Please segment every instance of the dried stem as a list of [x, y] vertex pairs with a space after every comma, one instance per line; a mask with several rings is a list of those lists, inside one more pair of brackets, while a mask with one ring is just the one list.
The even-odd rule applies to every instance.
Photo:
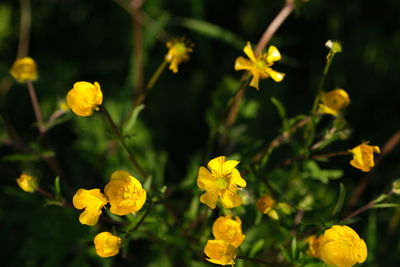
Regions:
[[19, 42], [18, 46], [17, 57], [18, 58], [26, 57], [28, 55], [30, 39], [31, 17], [31, 4], [30, 0], [20, 0], [21, 9], [20, 20]]
[[[341, 221], [345, 221], [350, 219], [369, 209], [373, 207], [378, 202], [375, 200], [373, 200], [371, 201], [365, 205], [356, 210], [352, 212], [347, 216], [342, 219]], [[389, 195], [390, 195], [394, 192], [392, 191], [391, 191], [386, 194]]]
[[140, 22], [141, 20], [141, 14], [140, 9], [144, 1], [145, 0], [131, 0], [131, 10], [133, 30], [133, 70], [134, 72], [132, 76], [134, 81], [135, 100], [137, 96], [143, 94], [143, 62], [143, 41], [142, 26]]
[[[259, 55], [269, 41], [273, 36], [278, 29], [286, 19], [292, 12], [295, 6], [293, 0], [287, 0], [284, 6], [274, 19], [269, 25], [259, 41], [256, 47], [255, 52], [255, 56]], [[240, 103], [243, 97], [246, 88], [248, 83], [247, 79], [242, 82], [240, 87], [237, 91], [234, 97], [231, 105], [230, 106], [225, 124], [229, 129], [233, 125], [236, 120], [239, 109]]]
[[43, 125], [43, 121], [41, 112], [37, 97], [35, 91], [32, 81], [28, 80], [27, 83], [31, 100], [34, 112], [38, 126], [40, 134], [43, 134], [45, 130]]

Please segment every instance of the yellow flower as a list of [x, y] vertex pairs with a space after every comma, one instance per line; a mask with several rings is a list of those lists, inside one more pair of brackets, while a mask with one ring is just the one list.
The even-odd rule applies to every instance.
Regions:
[[31, 193], [35, 191], [38, 187], [38, 183], [36, 177], [28, 175], [23, 173], [24, 174], [21, 174], [19, 178], [16, 179], [17, 183], [21, 189], [25, 191], [25, 192], [29, 192]]
[[93, 84], [85, 81], [81, 81], [74, 84], [72, 89], [68, 93], [66, 98], [67, 102], [67, 105], [71, 108], [73, 112], [79, 116], [90, 116], [93, 114], [93, 110], [97, 109], [97, 106], [101, 105], [103, 100], [103, 95], [99, 83], [95, 82]]
[[99, 256], [104, 258], [113, 256], [117, 254], [118, 254], [122, 241], [120, 237], [114, 235], [109, 232], [102, 232], [98, 234], [97, 234], [95, 238], [94, 239], [95, 249], [96, 247], [96, 252]]
[[321, 234], [318, 238], [316, 235], [312, 235], [307, 238], [306, 241], [308, 243], [309, 247], [307, 254], [308, 254], [313, 257], [320, 258], [320, 249], [322, 242], [323, 244], [324, 236], [322, 235]]
[[238, 165], [239, 161], [231, 160], [226, 161], [226, 156], [221, 156], [211, 160], [207, 165], [208, 169], [204, 167], [200, 167], [197, 180], [197, 184], [199, 188], [207, 192], [200, 196], [200, 201], [213, 209], [216, 207], [218, 196], [220, 196], [222, 204], [224, 208], [231, 208], [239, 206], [242, 204], [242, 198], [237, 194], [238, 186], [242, 187], [246, 187], [246, 181], [241, 176], [239, 172], [235, 167]]
[[189, 60], [190, 59], [189, 54], [189, 53], [193, 51], [193, 44], [189, 41], [183, 37], [179, 37], [181, 38], [174, 38], [167, 42], [166, 45], [169, 50], [165, 57], [165, 61], [169, 63], [170, 63], [169, 69], [175, 73], [179, 72], [178, 71], [178, 65]]
[[275, 46], [270, 46], [267, 53], [263, 53], [256, 58], [249, 41], [244, 48], [244, 53], [251, 59], [249, 60], [242, 57], [238, 57], [235, 62], [235, 71], [246, 70], [250, 72], [253, 77], [249, 85], [259, 90], [259, 79], [265, 79], [271, 77], [274, 81], [279, 82], [283, 80], [285, 74], [276, 71], [270, 68], [274, 63], [275, 61], [279, 61], [281, 58], [281, 54]]
[[380, 153], [380, 150], [378, 146], [374, 146], [368, 145], [368, 142], [365, 142], [360, 145], [350, 150], [349, 151], [353, 153], [353, 158], [350, 162], [351, 165], [356, 168], [359, 169], [364, 172], [369, 172], [374, 165], [374, 157], [373, 153]]
[[37, 67], [36, 63], [32, 58], [28, 57], [24, 57], [24, 58], [17, 59], [10, 70], [10, 74], [19, 82], [34, 81], [37, 79]]
[[365, 242], [358, 235], [354, 230], [347, 226], [334, 225], [330, 229], [326, 230], [324, 234], [323, 241], [320, 248], [320, 257], [326, 264], [341, 267], [350, 267], [357, 263], [362, 263], [366, 260], [367, 254], [367, 247]]
[[210, 258], [205, 259], [213, 263], [223, 265], [234, 265], [234, 260], [236, 257], [236, 248], [223, 240], [208, 240], [208, 241], [204, 249], [204, 253]]
[[99, 217], [102, 213], [101, 209], [106, 205], [108, 201], [104, 194], [100, 193], [100, 189], [93, 189], [89, 190], [83, 189], [79, 189], [76, 193], [73, 198], [73, 204], [75, 208], [80, 209], [85, 209], [80, 215], [79, 220], [81, 224], [92, 226], [97, 224]]
[[220, 216], [214, 223], [212, 228], [212, 232], [216, 240], [223, 240], [225, 241], [236, 248], [240, 246], [240, 245], [243, 241], [245, 237], [242, 233], [241, 225], [241, 221], [239, 217], [236, 216], [235, 220], [231, 219], [230, 215], [226, 216]]
[[342, 109], [349, 105], [350, 101], [349, 97], [346, 91], [342, 89], [338, 89], [325, 93], [324, 91], [321, 96], [321, 104], [319, 104], [319, 108], [320, 112], [333, 115], [338, 115], [341, 109]]
[[275, 209], [273, 209], [275, 202], [270, 196], [266, 195], [265, 195], [258, 199], [256, 206], [257, 204], [257, 209], [261, 212], [268, 215], [269, 216], [273, 219], [278, 220], [279, 218], [279, 216]]
[[120, 215], [126, 215], [130, 213], [134, 213], [140, 210], [144, 204], [146, 200], [146, 190], [142, 188], [141, 183], [134, 177], [125, 171], [115, 171], [110, 178], [110, 182], [106, 185], [104, 190], [109, 200], [111, 206], [110, 210], [113, 214]]

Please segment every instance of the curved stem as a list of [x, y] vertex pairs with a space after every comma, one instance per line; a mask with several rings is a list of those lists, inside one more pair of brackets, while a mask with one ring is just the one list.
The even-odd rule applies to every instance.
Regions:
[[32, 104], [34, 112], [40, 133], [43, 134], [45, 130], [43, 126], [43, 121], [41, 112], [37, 97], [35, 91], [32, 81], [27, 81], [28, 88]]
[[112, 119], [110, 115], [104, 106], [99, 106], [99, 108], [102, 112], [103, 115], [106, 120], [110, 125], [119, 141], [121, 145], [125, 150], [126, 151], [131, 162], [136, 169], [143, 177], [147, 176], [143, 169], [141, 167], [139, 163], [134, 155], [129, 149], [124, 141], [123, 137], [120, 130], [116, 125]]

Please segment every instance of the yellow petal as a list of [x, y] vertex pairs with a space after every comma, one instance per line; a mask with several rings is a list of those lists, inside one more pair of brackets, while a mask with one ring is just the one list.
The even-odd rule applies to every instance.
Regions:
[[376, 153], [380, 154], [380, 148], [377, 146], [373, 146], [373, 152]]
[[277, 211], [273, 209], [271, 210], [267, 213], [268, 216], [275, 220], [278, 220], [279, 218], [279, 216], [277, 212], [275, 212]]
[[225, 161], [226, 161], [226, 157], [225, 156], [221, 156], [216, 158], [215, 158], [209, 161], [207, 166], [210, 171], [215, 174], [220, 175], [222, 174], [222, 167]]
[[218, 193], [214, 191], [207, 191], [207, 192], [201, 195], [200, 198], [200, 202], [201, 202], [209, 206], [210, 208], [215, 209], [218, 197]]
[[275, 82], [281, 82], [283, 79], [285, 75], [284, 73], [278, 72], [272, 69], [268, 68], [267, 70], [266, 68], [266, 71], [271, 77]]
[[252, 60], [250, 61], [256, 62], [256, 58], [255, 56], [252, 48], [250, 42], [247, 42], [246, 47], [245, 45], [243, 52], [244, 50], [244, 53]]
[[97, 224], [99, 217], [101, 214], [102, 213], [101, 210], [97, 209], [90, 209], [88, 208], [80, 214], [79, 219], [80, 223], [83, 224], [91, 226]]
[[239, 161], [233, 160], [228, 160], [223, 163], [222, 169], [223, 173], [228, 174], [226, 173], [231, 173], [239, 163]]
[[256, 88], [258, 91], [259, 89], [259, 74], [257, 73], [253, 73], [253, 77], [250, 83], [250, 86]]
[[241, 187], [246, 187], [247, 183], [246, 182], [241, 176], [238, 170], [237, 169], [233, 169], [231, 173], [231, 184], [235, 184]]
[[215, 178], [210, 172], [208, 169], [202, 166], [199, 168], [199, 172], [197, 180], [197, 184], [200, 189], [207, 190], [210, 188], [212, 188], [214, 183]]
[[335, 116], [338, 115], [338, 111], [331, 108], [323, 104], [319, 104], [319, 111], [326, 114], [330, 114]]
[[252, 70], [250, 69], [254, 68], [254, 62], [251, 61], [242, 57], [238, 57], [235, 62], [234, 68], [236, 71], [243, 70]]
[[279, 61], [281, 59], [281, 55], [278, 49], [274, 46], [270, 46], [268, 50], [267, 56], [267, 60], [268, 62], [272, 62]]
[[221, 201], [224, 208], [232, 208], [240, 206], [242, 203], [242, 199], [236, 192], [234, 193], [227, 190], [221, 194]]

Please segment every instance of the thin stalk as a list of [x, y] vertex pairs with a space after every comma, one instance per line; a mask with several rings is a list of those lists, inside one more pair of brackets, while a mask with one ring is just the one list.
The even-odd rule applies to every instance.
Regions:
[[147, 84], [147, 88], [148, 90], [152, 88], [159, 78], [162, 73], [165, 69], [168, 63], [164, 60], [160, 66], [157, 69], [154, 73], [151, 78]]
[[29, 81], [28, 79], [27, 83], [30, 96], [34, 112], [38, 126], [40, 134], [43, 134], [45, 130], [43, 126], [43, 121], [41, 112], [37, 97], [35, 91], [32, 81]]
[[104, 116], [105, 120], [109, 123], [119, 141], [121, 145], [127, 153], [130, 160], [133, 165], [136, 169], [143, 177], [147, 176], [143, 169], [141, 167], [138, 161], [134, 155], [129, 149], [124, 141], [122, 134], [120, 130], [116, 125], [112, 119], [110, 115], [104, 106], [99, 106], [99, 108]]
[[[258, 56], [264, 49], [266, 45], [289, 15], [293, 12], [295, 5], [293, 0], [286, 0], [286, 3], [277, 15], [269, 25], [266, 29], [258, 43], [255, 50], [255, 56]], [[240, 104], [242, 99], [244, 95], [245, 89], [248, 84], [247, 80], [243, 82], [237, 91], [232, 103], [229, 109], [228, 114], [225, 125], [229, 128], [235, 123], [237, 117]]]
[[133, 70], [134, 72], [132, 76], [133, 78], [133, 84], [135, 92], [135, 95], [139, 95], [143, 93], [144, 88], [143, 87], [143, 41], [142, 26], [140, 22], [141, 20], [141, 14], [140, 9], [144, 1], [145, 0], [131, 0], [131, 9], [133, 32]]
[[17, 58], [20, 58], [25, 57], [28, 55], [30, 39], [31, 17], [31, 4], [30, 0], [20, 0], [21, 9], [20, 20], [19, 42], [18, 47], [17, 54]]
[[[376, 202], [378, 201], [375, 200], [371, 201], [365, 205], [356, 210], [352, 212], [347, 216], [342, 219], [341, 221], [345, 221], [350, 219], [354, 217], [371, 208], [376, 204], [378, 203]], [[389, 195], [393, 194], [393, 191], [391, 191], [386, 194]]]

